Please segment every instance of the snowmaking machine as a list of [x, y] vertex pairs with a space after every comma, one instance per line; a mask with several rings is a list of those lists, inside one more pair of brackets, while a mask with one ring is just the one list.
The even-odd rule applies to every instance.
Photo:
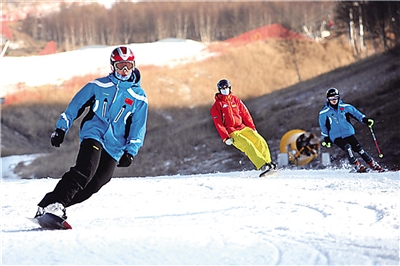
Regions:
[[[284, 166], [290, 164], [297, 166], [301, 166], [305, 165], [318, 158], [319, 154], [320, 147], [320, 143], [318, 137], [313, 133], [300, 129], [294, 129], [285, 133], [281, 139], [279, 149], [280, 147], [280, 153], [278, 157], [278, 165]], [[322, 163], [325, 165], [330, 163], [325, 160], [329, 160], [329, 154], [323, 154]]]

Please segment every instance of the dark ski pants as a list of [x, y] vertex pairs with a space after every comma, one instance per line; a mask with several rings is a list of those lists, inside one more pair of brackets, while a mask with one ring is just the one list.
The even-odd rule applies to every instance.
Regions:
[[100, 188], [111, 180], [114, 171], [117, 163], [103, 148], [101, 144], [97, 141], [92, 139], [86, 139], [81, 142], [75, 166], [71, 167], [69, 171], [64, 174], [52, 192], [47, 193], [37, 206], [43, 207], [56, 202], [62, 203], [66, 207], [79, 203], [84, 201], [100, 190]]
[[349, 160], [350, 164], [355, 164], [357, 160], [355, 156], [354, 155], [353, 151], [359, 153], [363, 160], [368, 164], [372, 161], [373, 161], [372, 157], [362, 148], [359, 142], [355, 136], [351, 134], [351, 136], [344, 138], [339, 138], [335, 139], [334, 143], [344, 151], [345, 151]]

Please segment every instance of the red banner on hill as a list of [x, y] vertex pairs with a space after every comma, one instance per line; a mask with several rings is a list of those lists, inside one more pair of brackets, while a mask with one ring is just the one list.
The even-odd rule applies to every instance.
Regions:
[[268, 39], [309, 39], [304, 36], [293, 31], [286, 29], [282, 25], [278, 24], [272, 24], [249, 31], [242, 34], [236, 37], [228, 39], [223, 42], [233, 44], [245, 44], [254, 42], [259, 41], [264, 41]]
[[49, 42], [48, 42], [44, 48], [39, 52], [39, 56], [40, 55], [55, 54], [56, 52], [56, 44], [53, 40]]
[[8, 26], [6, 22], [2, 21], [1, 26], [1, 34], [5, 35], [8, 39], [13, 40], [13, 36], [12, 31]]

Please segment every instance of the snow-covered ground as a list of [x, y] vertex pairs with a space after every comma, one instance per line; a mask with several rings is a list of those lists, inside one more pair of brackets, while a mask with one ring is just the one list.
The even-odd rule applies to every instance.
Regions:
[[[116, 46], [92, 46], [73, 51], [48, 55], [36, 56], [13, 57], [9, 56], [0, 58], [1, 62], [0, 67], [1, 68], [0, 77], [1, 97], [13, 92], [26, 86], [38, 86], [48, 84], [59, 84], [75, 76], [83, 76], [87, 74], [97, 74], [101, 76], [107, 75], [110, 71], [109, 58], [112, 51]], [[214, 55], [207, 50], [207, 45], [203, 43], [190, 40], [172, 39], [165, 39], [160, 41], [152, 43], [135, 43], [127, 45], [133, 50], [138, 68], [149, 65], [164, 66], [170, 67], [192, 61], [202, 60]], [[15, 70], [22, 70], [23, 75], [20, 71]]]
[[[63, 231], [53, 231], [41, 230], [26, 218], [34, 215], [38, 201], [57, 184], [58, 179], [21, 180], [2, 176], [1, 186], [2, 217], [1, 221], [2, 265], [114, 265], [118, 264], [139, 265], [171, 264], [175, 265], [200, 264], [224, 265], [228, 264], [297, 265], [399, 265], [399, 172], [352, 174], [347, 169], [327, 169], [322, 170], [281, 170], [277, 175], [266, 178], [257, 178], [258, 172], [254, 171], [181, 176], [165, 176], [142, 178], [115, 178], [98, 193], [83, 203], [67, 208], [68, 220], [74, 229]], [[6, 160], [2, 158], [4, 168], [13, 170], [4, 164]]]

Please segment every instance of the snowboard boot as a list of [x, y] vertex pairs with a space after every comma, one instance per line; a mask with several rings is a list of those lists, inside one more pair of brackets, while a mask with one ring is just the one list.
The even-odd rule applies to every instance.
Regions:
[[355, 166], [354, 165], [356, 171], [360, 173], [366, 172], [366, 167], [363, 165], [358, 161], [356, 161]]
[[34, 218], [38, 218], [44, 215], [44, 208], [40, 207], [38, 207], [38, 209], [34, 217]]
[[369, 167], [374, 170], [377, 171], [381, 172], [382, 171], [383, 171], [382, 167], [375, 161], [373, 159], [369, 164], [368, 162]]
[[65, 220], [67, 219], [66, 212], [66, 210], [64, 206], [60, 203], [56, 202], [57, 203], [50, 204], [44, 208], [45, 213], [51, 213], [60, 217]]
[[270, 163], [266, 163], [265, 165], [261, 167], [261, 171], [262, 171], [260, 175], [259, 176], [261, 177], [267, 173], [268, 172], [272, 170], [275, 170], [277, 167], [275, 163], [271, 162]]

